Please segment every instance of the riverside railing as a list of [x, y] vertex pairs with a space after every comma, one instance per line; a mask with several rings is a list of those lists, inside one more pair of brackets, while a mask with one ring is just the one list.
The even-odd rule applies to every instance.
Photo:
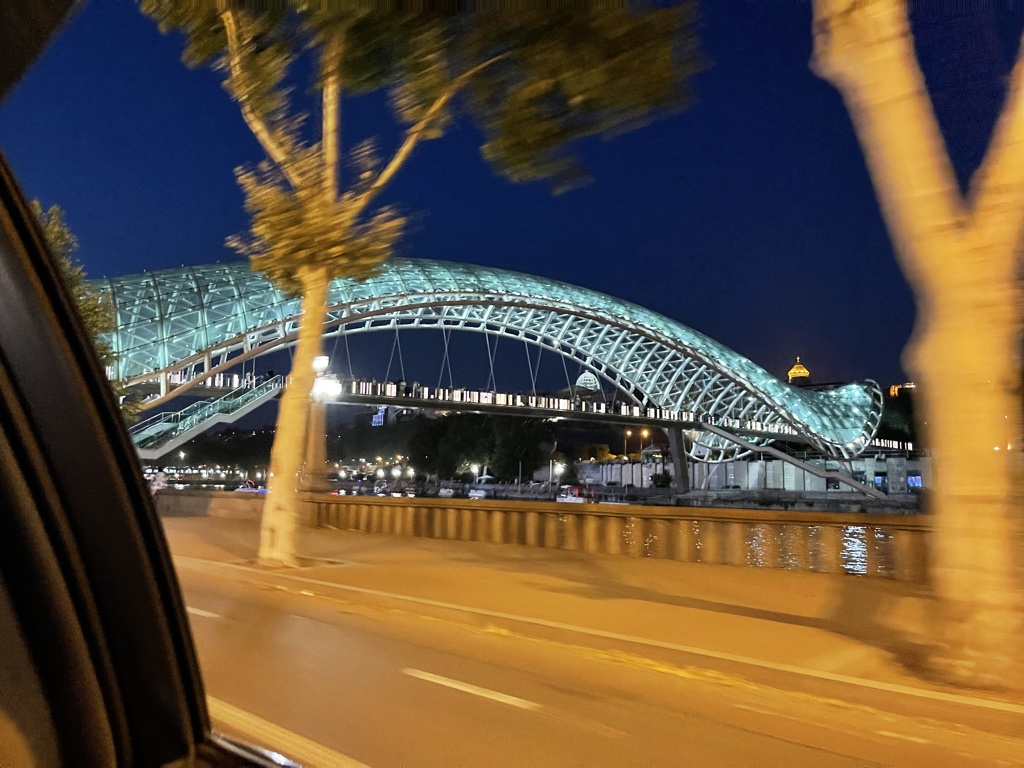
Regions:
[[931, 524], [927, 516], [888, 515], [670, 507], [620, 507], [597, 504], [575, 505], [516, 501], [370, 497], [337, 497], [324, 494], [305, 495], [306, 521], [319, 526], [373, 533], [541, 547], [589, 553], [659, 558], [687, 562], [758, 567], [888, 578], [908, 583], [922, 583], [926, 580]]

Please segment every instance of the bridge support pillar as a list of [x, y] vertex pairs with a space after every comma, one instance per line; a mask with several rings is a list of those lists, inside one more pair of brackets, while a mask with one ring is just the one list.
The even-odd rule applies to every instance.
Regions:
[[673, 470], [677, 494], [687, 494], [690, 490], [689, 468], [685, 450], [685, 438], [680, 427], [665, 428], [669, 442], [669, 447], [672, 457]]
[[327, 480], [326, 451], [326, 402], [312, 398], [310, 402], [309, 418], [307, 424], [305, 463], [304, 470], [304, 485], [307, 490], [321, 491], [329, 490], [330, 486]]

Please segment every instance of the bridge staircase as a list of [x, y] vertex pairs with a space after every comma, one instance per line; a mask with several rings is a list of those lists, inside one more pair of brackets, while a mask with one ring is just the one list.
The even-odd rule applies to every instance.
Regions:
[[833, 479], [872, 498], [881, 499], [887, 498], [886, 494], [874, 487], [862, 482], [854, 477], [850, 471], [840, 466], [829, 468], [829, 459], [802, 457], [778, 444], [760, 445], [752, 443], [726, 429], [705, 422], [701, 424], [701, 429], [720, 436], [740, 446], [755, 452], [765, 453], [776, 457], [812, 475], [826, 479]]
[[131, 426], [130, 434], [140, 457], [145, 460], [154, 460], [183, 444], [198, 434], [217, 424], [234, 422], [279, 394], [285, 381], [279, 374], [254, 387], [240, 387], [219, 398], [194, 403], [177, 412], [164, 412]]

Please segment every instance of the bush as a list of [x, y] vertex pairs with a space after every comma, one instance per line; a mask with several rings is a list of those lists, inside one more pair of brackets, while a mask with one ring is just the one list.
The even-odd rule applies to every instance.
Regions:
[[653, 488], [670, 488], [672, 481], [672, 476], [667, 470], [662, 472], [653, 474], [651, 477], [651, 483]]

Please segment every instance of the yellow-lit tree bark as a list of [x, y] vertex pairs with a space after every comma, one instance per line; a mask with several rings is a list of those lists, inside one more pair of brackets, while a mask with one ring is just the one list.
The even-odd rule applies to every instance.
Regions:
[[901, 267], [916, 297], [917, 313], [915, 331], [904, 353], [904, 364], [917, 383], [916, 398], [921, 431], [933, 457], [935, 482], [930, 495], [935, 531], [931, 572], [941, 614], [933, 659], [935, 670], [949, 679], [974, 685], [1002, 687], [1021, 647], [1021, 584], [1018, 558], [1020, 522], [1022, 311], [1019, 277], [1024, 199], [1024, 61], [1015, 65], [1004, 109], [967, 197], [960, 192], [917, 61], [905, 4], [899, 0], [814, 0], [814, 71], [838, 88], [846, 104], [864, 152]]
[[306, 446], [306, 427], [309, 417], [310, 397], [316, 374], [313, 366], [314, 360], [322, 351], [322, 326], [326, 313], [326, 302], [329, 280], [325, 271], [308, 269], [297, 275], [303, 286], [302, 309], [297, 342], [290, 376], [280, 403], [277, 430], [272, 448], [265, 506], [261, 520], [259, 559], [264, 564], [298, 566], [297, 544], [299, 512], [295, 499], [299, 486]]

